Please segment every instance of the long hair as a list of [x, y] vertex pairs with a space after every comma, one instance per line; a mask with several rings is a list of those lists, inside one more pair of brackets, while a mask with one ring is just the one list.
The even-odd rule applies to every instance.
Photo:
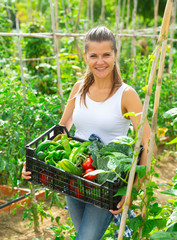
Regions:
[[[115, 53], [117, 52], [116, 41], [116, 40], [113, 34], [110, 30], [103, 26], [89, 30], [91, 31], [88, 31], [85, 37], [85, 53], [87, 53], [88, 49], [89, 42], [92, 41], [101, 42], [106, 41], [110, 41], [113, 49]], [[80, 99], [85, 105], [86, 107], [86, 95], [89, 90], [89, 87], [93, 84], [94, 80], [94, 77], [92, 73], [88, 67], [86, 73], [84, 77], [84, 81], [82, 86], [79, 92], [81, 94], [81, 98]], [[122, 84], [122, 80], [119, 74], [117, 65], [115, 63], [113, 70], [113, 84], [110, 92], [108, 97], [112, 94], [115, 88], [119, 88]]]

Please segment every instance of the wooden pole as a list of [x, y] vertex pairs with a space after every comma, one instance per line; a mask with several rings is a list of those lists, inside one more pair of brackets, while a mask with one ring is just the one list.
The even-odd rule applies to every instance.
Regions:
[[88, 25], [87, 30], [89, 28], [90, 24], [89, 22], [90, 18], [90, 0], [88, 0], [87, 3], [87, 15]]
[[[58, 24], [58, 0], [55, 0], [55, 20], [56, 32], [58, 32], [59, 25]], [[58, 47], [58, 44], [57, 45]]]
[[170, 44], [170, 48], [169, 57], [169, 61], [168, 72], [171, 73], [171, 69], [173, 64], [173, 40], [172, 40], [174, 36], [174, 27], [176, 19], [177, 4], [177, 0], [172, 0], [174, 1], [173, 5], [172, 16], [171, 20], [170, 33], [170, 39], [171, 37]]
[[125, 6], [126, 0], [123, 0], [122, 14], [122, 15], [121, 19], [122, 17], [121, 22], [121, 31], [122, 33], [122, 29], [124, 28], [124, 18], [125, 10]]
[[118, 52], [117, 57], [117, 63], [119, 74], [120, 72], [120, 56], [121, 40], [120, 35], [117, 33], [119, 33], [120, 25], [120, 14], [121, 0], [119, 0], [118, 3], [118, 5], [116, 7], [116, 36], [117, 48]]
[[[147, 211], [146, 204], [147, 206], [146, 186], [149, 181], [149, 177], [148, 172], [150, 172], [151, 165], [151, 161], [153, 156], [153, 152], [155, 141], [155, 137], [157, 125], [158, 108], [159, 106], [160, 94], [162, 82], [162, 78], [164, 66], [166, 52], [167, 40], [169, 29], [170, 20], [172, 7], [172, 0], [171, 1], [168, 6], [168, 18], [166, 18], [167, 23], [166, 21], [165, 25], [166, 31], [164, 35], [164, 39], [165, 39], [162, 44], [161, 56], [160, 59], [158, 73], [156, 89], [154, 105], [152, 120], [151, 134], [150, 138], [149, 149], [147, 159], [147, 166], [146, 171], [147, 175], [145, 180], [144, 197], [143, 196], [144, 202], [142, 212], [142, 218], [145, 219], [146, 219]], [[140, 231], [140, 239], [142, 236], [142, 230], [143, 228], [141, 226]]]
[[94, 7], [94, 0], [91, 0], [91, 28], [93, 28], [93, 23], [94, 15], [93, 11]]
[[101, 14], [101, 21], [103, 25], [105, 21], [105, 0], [102, 0]]
[[68, 26], [67, 21], [66, 12], [64, 0], [62, 0], [63, 16], [64, 14], [65, 23], [65, 27], [68, 33]]
[[[136, 77], [136, 66], [135, 62], [136, 50], [136, 38], [137, 37], [133, 36], [132, 41], [132, 52], [131, 56], [132, 54], [133, 64], [133, 79], [137, 78]], [[137, 0], [134, 0], [134, 4], [133, 13], [132, 18], [133, 16], [133, 30], [135, 34], [136, 28], [136, 21], [137, 5]]]
[[[26, 91], [25, 88], [24, 74], [23, 70], [23, 66], [22, 53], [21, 45], [20, 40], [20, 38], [21, 40], [20, 35], [18, 35], [18, 49], [20, 64], [21, 78], [23, 87], [23, 91], [24, 97], [25, 98]], [[16, 28], [18, 33], [20, 33], [19, 22], [19, 20], [16, 16]]]
[[127, 23], [126, 28], [128, 29], [129, 28], [129, 24], [130, 12], [130, 0], [128, 0], [127, 5]]
[[[80, 0], [79, 5], [78, 13], [77, 16], [76, 25], [74, 31], [76, 33], [78, 29], [80, 17], [82, 2], [82, 0]], [[75, 38], [75, 45], [77, 49], [79, 60], [80, 61], [82, 61], [82, 56], [79, 46], [77, 38]]]
[[[154, 0], [154, 31], [153, 32], [155, 36], [157, 33], [157, 27], [158, 15], [159, 1], [160, 0]], [[156, 41], [154, 38], [153, 44], [153, 48], [155, 48], [156, 42]]]
[[58, 86], [58, 94], [60, 94], [62, 101], [62, 108], [64, 111], [64, 101], [63, 96], [62, 85], [61, 80], [60, 69], [59, 58], [58, 47], [58, 43], [56, 35], [55, 20], [53, 8], [52, 0], [50, 0], [51, 17], [52, 25], [53, 34], [54, 44], [54, 51], [56, 59], [57, 67], [57, 76], [58, 82], [57, 80]]
[[[152, 87], [157, 65], [160, 52], [160, 46], [164, 38], [166, 38], [168, 34], [168, 32], [170, 17], [172, 5], [172, 0], [168, 0], [165, 10], [162, 25], [161, 31], [159, 36], [157, 48], [155, 52], [155, 58], [152, 63], [152, 66], [149, 78], [148, 85], [147, 93], [145, 99], [143, 107], [142, 118], [141, 116], [140, 127], [138, 133], [138, 139], [136, 142], [135, 146], [135, 150], [133, 160], [133, 165], [130, 172], [127, 189], [125, 200], [124, 208], [123, 210], [121, 222], [119, 232], [118, 240], [122, 240], [124, 232], [127, 214], [129, 208], [131, 197], [131, 193], [134, 181], [136, 166], [137, 164], [138, 154], [140, 147], [142, 137], [144, 128], [144, 124], [146, 119], [149, 103], [150, 97], [152, 91]], [[153, 151], [153, 150], [154, 149], [150, 150]]]

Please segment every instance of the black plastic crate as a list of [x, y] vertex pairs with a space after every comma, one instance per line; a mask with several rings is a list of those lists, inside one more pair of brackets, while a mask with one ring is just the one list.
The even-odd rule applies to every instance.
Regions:
[[52, 140], [56, 136], [61, 133], [65, 133], [71, 138], [79, 141], [84, 142], [85, 140], [77, 138], [70, 136], [65, 126], [55, 125], [43, 134], [36, 139], [30, 143], [25, 147], [26, 151], [26, 167], [27, 171], [31, 171], [32, 175], [30, 181], [34, 183], [63, 194], [71, 196], [85, 202], [93, 204], [98, 207], [109, 210], [110, 209], [116, 209], [117, 204], [120, 200], [120, 196], [114, 197], [115, 193], [118, 191], [119, 187], [117, 182], [113, 182], [108, 180], [102, 184], [98, 184], [78, 176], [72, 174], [53, 166], [46, 163], [38, 159], [35, 150], [38, 145], [45, 140]]

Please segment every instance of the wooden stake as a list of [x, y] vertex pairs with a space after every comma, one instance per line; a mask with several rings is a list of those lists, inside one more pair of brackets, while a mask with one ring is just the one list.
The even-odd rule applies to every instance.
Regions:
[[[154, 0], [154, 32], [153, 32], [155, 36], [157, 33], [157, 27], [158, 13], [159, 4], [159, 0]], [[156, 41], [154, 38], [153, 44], [153, 48], [155, 48], [156, 42]]]
[[[24, 97], [25, 98], [26, 91], [25, 88], [24, 74], [23, 70], [23, 66], [22, 53], [21, 45], [20, 40], [20, 35], [18, 35], [18, 48], [19, 56], [20, 64], [21, 78], [23, 87], [23, 91]], [[20, 33], [19, 24], [19, 20], [16, 16], [16, 26], [18, 34]]]
[[[162, 82], [162, 78], [164, 66], [166, 50], [167, 43], [167, 39], [169, 28], [171, 14], [172, 6], [172, 0], [169, 1], [171, 1], [169, 5], [168, 6], [168, 20], [166, 17], [166, 21], [167, 21], [164, 26], [166, 30], [165, 35], [164, 34], [165, 39], [162, 44], [162, 47], [160, 60], [158, 73], [156, 90], [155, 97], [153, 114], [152, 119], [152, 125], [151, 130], [152, 128], [151, 134], [149, 148], [147, 159], [147, 166], [146, 173], [148, 173], [150, 171], [152, 156], [153, 158], [153, 152], [155, 141], [155, 137], [157, 124], [157, 120], [159, 103], [161, 86]], [[147, 202], [146, 191], [146, 187], [144, 190], [144, 195], [143, 200], [144, 198], [144, 203], [142, 211], [142, 216], [144, 220], [146, 217], [146, 208]], [[147, 176], [145, 180], [145, 187], [149, 180], [149, 175], [147, 174]], [[142, 237], [142, 228], [141, 226], [140, 233], [140, 237]]]
[[173, 40], [172, 40], [174, 36], [174, 27], [176, 18], [177, 4], [177, 0], [172, 0], [174, 1], [173, 5], [172, 16], [171, 22], [170, 33], [170, 39], [171, 37], [170, 44], [170, 48], [169, 57], [169, 61], [168, 72], [171, 73], [171, 69], [173, 64], [173, 55], [172, 57], [173, 51]]
[[[132, 52], [131, 56], [132, 54], [133, 64], [133, 79], [137, 78], [136, 77], [136, 66], [135, 62], [136, 50], [136, 38], [135, 35], [132, 39]], [[136, 28], [136, 21], [137, 5], [137, 0], [134, 0], [133, 17], [132, 15], [133, 21], [133, 30], [135, 34]]]
[[120, 56], [121, 40], [120, 35], [118, 34], [120, 26], [120, 12], [121, 4], [121, 0], [119, 0], [118, 3], [118, 5], [116, 7], [116, 36], [117, 48], [118, 52], [117, 57], [117, 65], [119, 73], [120, 73]]
[[[157, 49], [155, 53], [155, 58], [152, 64], [151, 72], [149, 77], [147, 93], [145, 99], [143, 107], [143, 110], [140, 124], [141, 124], [140, 128], [138, 132], [138, 139], [135, 145], [135, 148], [133, 160], [133, 165], [131, 169], [129, 178], [128, 182], [127, 191], [125, 199], [124, 209], [123, 210], [121, 222], [119, 232], [118, 240], [122, 240], [124, 232], [127, 214], [129, 208], [131, 197], [131, 193], [134, 181], [136, 166], [137, 164], [138, 154], [140, 146], [144, 128], [144, 124], [146, 119], [149, 103], [155, 72], [156, 72], [157, 64], [160, 52], [160, 47], [159, 47], [165, 36], [167, 39], [169, 24], [170, 19], [172, 4], [172, 0], [168, 0], [165, 10], [162, 25], [161, 31], [159, 37]], [[154, 147], [155, 146], [151, 147], [154, 148]], [[154, 149], [150, 150], [153, 151], [153, 150]]]
[[129, 28], [129, 24], [130, 12], [130, 0], [128, 0], [127, 7], [127, 23], [126, 28], [128, 29]]
[[[80, 0], [79, 5], [79, 7], [77, 17], [76, 24], [74, 32], [76, 33], [78, 29], [80, 17], [82, 2], [82, 0]], [[81, 51], [79, 47], [79, 44], [77, 38], [75, 38], [75, 46], [77, 49], [79, 59], [80, 63], [82, 60], [82, 56]]]
[[64, 14], [65, 23], [65, 27], [68, 33], [68, 27], [66, 13], [65, 4], [64, 0], [62, 0], [63, 16]]
[[93, 28], [93, 23], [94, 15], [93, 11], [94, 5], [94, 0], [91, 0], [91, 28]]
[[56, 35], [55, 22], [54, 13], [53, 9], [52, 0], [50, 0], [51, 17], [52, 23], [53, 36], [54, 42], [54, 50], [56, 58], [57, 68], [57, 74], [58, 82], [57, 80], [58, 86], [58, 92], [60, 95], [62, 100], [62, 104], [61, 104], [63, 111], [64, 109], [64, 102], [63, 95], [62, 86], [60, 72], [59, 56], [58, 49], [58, 43]]
[[101, 21], [103, 25], [105, 21], [105, 0], [102, 0], [101, 14]]

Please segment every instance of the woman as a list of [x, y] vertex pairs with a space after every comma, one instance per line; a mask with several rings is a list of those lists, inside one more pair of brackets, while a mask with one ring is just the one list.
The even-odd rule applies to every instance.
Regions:
[[[102, 141], [106, 144], [118, 136], [127, 135], [130, 123], [131, 121], [136, 132], [137, 128], [137, 122], [135, 117], [125, 118], [122, 115], [128, 112], [142, 113], [142, 105], [137, 93], [132, 87], [122, 82], [116, 64], [117, 51], [115, 38], [112, 32], [108, 29], [104, 27], [98, 27], [91, 30], [86, 34], [85, 41], [85, 51], [84, 56], [88, 68], [83, 81], [76, 82], [72, 90], [62, 117], [58, 124], [65, 125], [69, 131], [74, 123], [76, 129], [75, 136], [87, 140], [89, 139], [90, 135], [94, 134], [100, 137]], [[90, 204], [85, 203], [68, 196], [66, 198], [69, 212], [77, 233], [76, 240], [97, 240], [101, 238], [112, 220], [113, 216], [121, 213], [124, 201], [124, 195], [117, 206], [117, 210], [104, 210]], [[140, 164], [146, 165], [148, 143], [150, 136], [150, 128], [148, 123], [146, 120], [142, 141], [143, 148], [144, 150], [142, 154]], [[24, 167], [22, 175], [26, 180], [30, 178], [30, 173], [25, 171], [25, 165]], [[141, 115], [138, 115], [138, 122], [140, 122]], [[137, 178], [135, 181], [135, 187], [138, 182]]]

